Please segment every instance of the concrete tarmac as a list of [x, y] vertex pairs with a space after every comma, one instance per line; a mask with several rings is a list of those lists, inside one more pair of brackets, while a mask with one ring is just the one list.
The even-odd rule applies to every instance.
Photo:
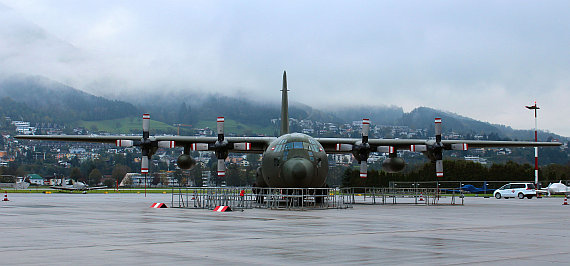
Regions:
[[149, 206], [155, 202], [165, 202], [170, 207], [170, 194], [150, 194], [145, 198], [143, 194], [55, 194], [8, 194], [10, 201], [0, 203], [0, 264], [5, 265], [104, 265], [112, 264], [141, 265], [170, 264], [226, 265], [235, 263], [245, 265], [332, 264], [380, 264], [399, 265], [424, 264], [437, 265], [484, 264], [535, 265], [545, 263], [568, 265], [570, 261], [570, 206], [562, 206], [563, 198], [523, 199], [504, 199], [466, 198], [464, 206], [356, 205], [351, 209], [340, 209], [297, 211], [250, 209], [244, 211], [220, 213], [201, 209], [153, 209]]

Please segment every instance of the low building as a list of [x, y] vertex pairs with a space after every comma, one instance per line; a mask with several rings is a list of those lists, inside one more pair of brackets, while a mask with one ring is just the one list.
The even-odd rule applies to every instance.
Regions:
[[44, 178], [37, 174], [29, 174], [26, 176], [26, 180], [28, 180], [30, 184], [40, 185], [44, 185]]

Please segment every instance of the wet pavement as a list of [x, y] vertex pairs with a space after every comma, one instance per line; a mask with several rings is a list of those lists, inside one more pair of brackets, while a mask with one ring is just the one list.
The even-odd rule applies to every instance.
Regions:
[[545, 263], [568, 265], [570, 260], [570, 206], [562, 206], [563, 198], [523, 199], [504, 199], [466, 198], [464, 206], [356, 205], [351, 209], [341, 209], [294, 211], [260, 209], [221, 213], [200, 209], [153, 209], [149, 206], [155, 202], [165, 202], [170, 207], [170, 194], [150, 194], [145, 198], [143, 194], [55, 194], [8, 194], [10, 202], [0, 202], [0, 260], [3, 265], [18, 265], [165, 264], [226, 264], [234, 263], [259, 265], [312, 264], [430, 264], [446, 265], [467, 264], [510, 264], [525, 265]]

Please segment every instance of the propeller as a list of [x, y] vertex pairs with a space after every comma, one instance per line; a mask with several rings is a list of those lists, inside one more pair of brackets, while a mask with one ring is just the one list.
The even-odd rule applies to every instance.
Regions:
[[[217, 169], [217, 173], [219, 177], [225, 177], [225, 161], [228, 156], [229, 150], [232, 149], [240, 151], [248, 151], [252, 149], [252, 144], [248, 142], [235, 143], [231, 144], [225, 139], [224, 132], [224, 124], [225, 120], [224, 117], [217, 117], [217, 128], [218, 140], [214, 143], [213, 148], [218, 159]], [[207, 144], [203, 144], [197, 143], [196, 146], [197, 148], [201, 147], [202, 149], [207, 148]]]
[[425, 145], [410, 145], [410, 150], [416, 152], [426, 152], [429, 158], [436, 163], [436, 177], [444, 177], [443, 164], [443, 150], [461, 150], [465, 151], [468, 150], [468, 144], [462, 143], [453, 144], [446, 146], [441, 142], [442, 138], [442, 122], [441, 118], [435, 118], [435, 142], [431, 141], [431, 142]]
[[[354, 144], [347, 144], [337, 143], [335, 149], [337, 151], [343, 152], [347, 151], [351, 151], [355, 158], [360, 164], [360, 178], [367, 178], [367, 160], [372, 149], [368, 142], [369, 136], [370, 127], [370, 123], [369, 119], [363, 119], [362, 124], [362, 139]], [[378, 146], [376, 149], [377, 152], [390, 153], [390, 156], [395, 156], [395, 148], [392, 146]]]
[[176, 145], [175, 141], [158, 141], [154, 140], [154, 137], [150, 137], [149, 131], [150, 127], [150, 114], [146, 113], [148, 114], [143, 114], [143, 118], [142, 127], [143, 133], [141, 141], [125, 140], [116, 140], [116, 146], [121, 147], [130, 147], [137, 146], [141, 148], [141, 152], [142, 156], [141, 161], [141, 174], [149, 174], [149, 161], [152, 156], [158, 148], [174, 148]]
[[225, 160], [228, 156], [229, 144], [225, 139], [224, 132], [224, 121], [225, 121], [224, 117], [217, 117], [217, 128], [218, 140], [215, 142], [213, 147], [215, 151], [216, 157], [218, 158], [217, 169], [217, 175], [220, 177], [225, 177]]
[[353, 153], [355, 157], [359, 162], [360, 166], [360, 178], [367, 178], [367, 160], [371, 151], [370, 146], [368, 142], [370, 126], [370, 122], [369, 119], [363, 119], [362, 124], [362, 140], [358, 142], [353, 147]]
[[443, 146], [441, 143], [441, 135], [442, 131], [441, 118], [435, 118], [435, 133], [436, 141], [434, 145], [433, 144], [434, 155], [436, 162], [436, 177], [443, 177], [443, 164], [442, 160], [443, 156], [442, 150], [443, 152]]

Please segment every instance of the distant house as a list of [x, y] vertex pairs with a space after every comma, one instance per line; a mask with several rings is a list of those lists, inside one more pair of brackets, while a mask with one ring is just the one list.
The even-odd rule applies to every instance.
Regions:
[[28, 174], [26, 177], [27, 180], [29, 180], [29, 183], [32, 184], [40, 185], [44, 185], [44, 178], [37, 174]]

